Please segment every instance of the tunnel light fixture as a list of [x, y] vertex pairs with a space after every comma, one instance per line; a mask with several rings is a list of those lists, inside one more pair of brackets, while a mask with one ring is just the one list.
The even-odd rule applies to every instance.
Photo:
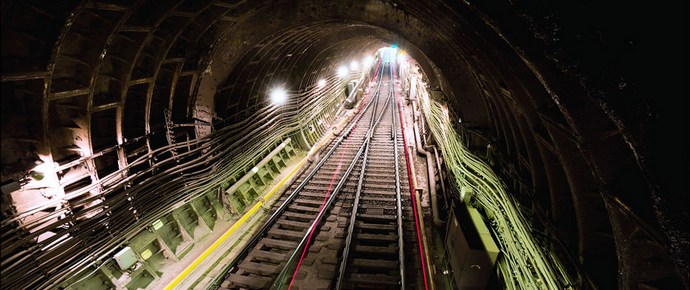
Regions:
[[342, 78], [348, 75], [349, 71], [347, 67], [345, 66], [340, 66], [337, 70], [337, 76]]
[[359, 69], [359, 65], [358, 62], [353, 60], [350, 64], [350, 70], [354, 70], [352, 71]]
[[59, 164], [54, 162], [45, 162], [42, 160], [38, 160], [34, 163], [37, 165], [33, 168], [32, 172], [35, 172], [42, 175], [45, 175], [53, 173], [59, 168]]
[[365, 67], [370, 65], [374, 62], [374, 58], [371, 56], [366, 56], [363, 61], [363, 66], [365, 66]]
[[317, 86], [320, 88], [324, 87], [326, 84], [326, 80], [324, 79], [320, 79], [319, 81], [318, 79]]
[[287, 99], [287, 92], [282, 88], [278, 87], [271, 90], [270, 93], [271, 100], [273, 104], [278, 105], [285, 103]]

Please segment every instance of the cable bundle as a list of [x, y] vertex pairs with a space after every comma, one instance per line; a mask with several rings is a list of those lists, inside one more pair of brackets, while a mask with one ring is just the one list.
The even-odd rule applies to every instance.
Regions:
[[421, 90], [420, 98], [424, 115], [431, 131], [440, 147], [446, 162], [447, 170], [452, 173], [455, 183], [458, 187], [456, 192], [461, 192], [462, 187], [471, 188], [474, 193], [472, 201], [473, 205], [484, 211], [489, 218], [493, 234], [498, 240], [499, 247], [502, 253], [497, 261], [498, 265], [499, 277], [503, 277], [506, 289], [573, 289], [573, 283], [562, 262], [556, 254], [547, 247], [540, 245], [532, 234], [531, 225], [515, 198], [506, 191], [505, 186], [489, 166], [473, 154], [463, 145], [461, 136], [455, 131], [450, 120], [447, 108], [428, 98], [426, 90]]

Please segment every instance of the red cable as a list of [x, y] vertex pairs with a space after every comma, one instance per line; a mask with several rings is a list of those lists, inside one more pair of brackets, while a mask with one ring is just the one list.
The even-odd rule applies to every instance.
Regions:
[[[419, 250], [420, 255], [420, 259], [422, 264], [423, 277], [425, 289], [428, 290], [428, 283], [426, 273], [426, 268], [424, 256], [423, 248], [421, 244], [421, 240], [419, 224], [419, 218], [417, 214], [417, 210], [414, 193], [415, 191], [414, 185], [412, 181], [410, 160], [408, 159], [409, 154], [406, 140], [405, 127], [402, 112], [403, 109], [401, 101], [398, 101], [400, 122], [403, 133], [403, 139], [405, 154], [406, 164], [407, 168], [408, 182], [410, 187], [410, 191], [411, 201], [413, 208], [413, 213], [414, 217], [417, 236], [417, 242]], [[394, 68], [394, 74], [395, 72], [395, 66]], [[394, 98], [395, 96], [395, 90], [394, 92]]]
[[[345, 143], [344, 149], [339, 157], [338, 165], [331, 178], [327, 192], [322, 203], [320, 207], [319, 212], [314, 222], [319, 219], [323, 214], [325, 205], [332, 190], [333, 185], [336, 178], [341, 168], [343, 162], [344, 154], [347, 150], [349, 146], [349, 143]], [[316, 229], [315, 227], [310, 233], [297, 265], [290, 282], [288, 289], [289, 290], [292, 286], [296, 278], [298, 272], [309, 247], [312, 236]], [[363, 113], [362, 109], [366, 99], [365, 95], [359, 106], [358, 113], [355, 120]], [[352, 131], [356, 129], [358, 122], [359, 121], [355, 121]], [[377, 73], [380, 63], [380, 59], [376, 70]]]
[[373, 76], [372, 75], [372, 79], [376, 79], [377, 73], [378, 75], [378, 70], [380, 66], [382, 60], [382, 56], [381, 59], [380, 57], [377, 63], [376, 69]]

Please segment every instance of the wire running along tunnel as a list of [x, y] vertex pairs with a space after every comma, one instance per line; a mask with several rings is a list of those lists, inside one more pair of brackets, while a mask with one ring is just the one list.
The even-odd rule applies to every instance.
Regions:
[[[611, 289], [688, 287], [688, 224], [687, 3], [675, 3], [676, 7], [617, 1], [609, 3], [531, 3], [492, 1], [202, 1], [2, 1], [2, 284], [33, 288], [53, 287], [111, 256], [143, 228], [168, 215], [194, 215], [195, 203], [213, 203], [215, 197], [275, 146], [288, 135], [307, 149], [325, 129], [318, 124], [329, 123], [345, 93], [333, 72], [339, 67], [390, 44], [398, 45], [420, 64], [432, 100], [447, 105], [451, 122], [471, 152], [486, 159], [513, 197], [533, 213], [532, 228], [550, 242], [564, 241], [564, 256], [573, 256], [574, 268], [592, 281], [578, 286]], [[280, 85], [292, 96], [282, 107], [272, 104], [266, 92]], [[162, 225], [180, 233], [185, 232], [171, 220]], [[665, 38], [658, 31], [677, 36]], [[326, 86], [316, 85], [323, 77]]]

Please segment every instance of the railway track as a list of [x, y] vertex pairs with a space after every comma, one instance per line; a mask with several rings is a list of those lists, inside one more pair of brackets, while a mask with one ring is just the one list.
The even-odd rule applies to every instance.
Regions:
[[396, 107], [394, 99], [394, 85], [391, 79], [387, 92], [391, 101], [387, 103], [382, 115], [383, 119], [390, 121], [380, 123], [373, 130], [369, 145], [364, 154], [358, 182], [349, 216], [347, 232], [334, 289], [351, 288], [406, 288], [408, 284], [405, 265], [405, 252], [402, 191], [410, 192], [402, 171], [400, 164], [404, 164], [404, 155], [399, 153], [404, 146], [400, 132], [396, 125]]
[[419, 254], [417, 250], [409, 192], [402, 137], [393, 93], [394, 85], [391, 66], [380, 65], [378, 69], [377, 80], [371, 82], [377, 88], [362, 104], [359, 112], [337, 139], [331, 141], [319, 162], [315, 162], [288, 187], [290, 194], [281, 197], [260, 230], [232, 263], [219, 289], [256, 289], [279, 288], [312, 289], [415, 289], [419, 283]]

